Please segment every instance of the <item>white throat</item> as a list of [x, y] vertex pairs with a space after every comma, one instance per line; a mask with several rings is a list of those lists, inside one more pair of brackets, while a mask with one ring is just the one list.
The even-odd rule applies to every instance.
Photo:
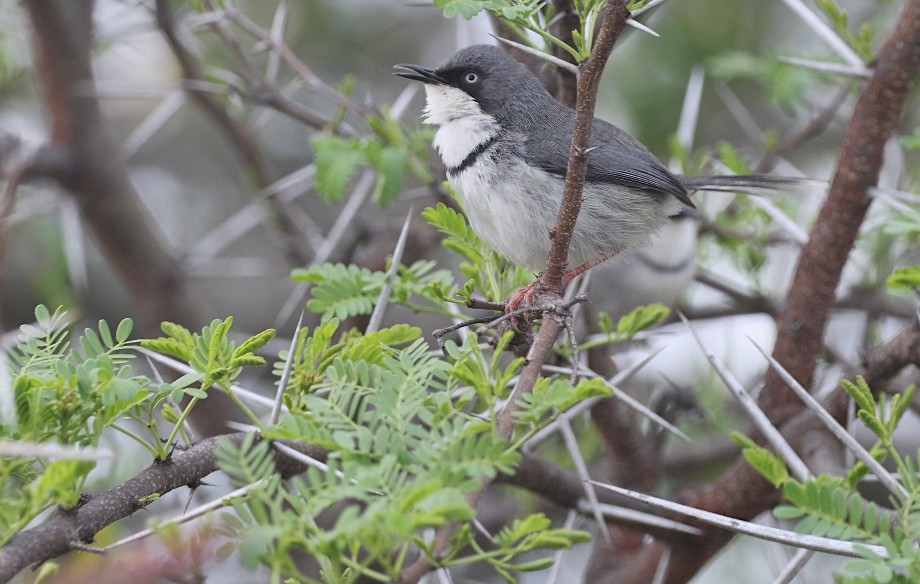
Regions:
[[426, 123], [440, 126], [433, 142], [443, 162], [449, 169], [458, 167], [478, 146], [493, 138], [499, 132], [499, 125], [494, 117], [483, 112], [476, 100], [464, 91], [450, 86], [425, 84], [427, 103], [424, 113]]

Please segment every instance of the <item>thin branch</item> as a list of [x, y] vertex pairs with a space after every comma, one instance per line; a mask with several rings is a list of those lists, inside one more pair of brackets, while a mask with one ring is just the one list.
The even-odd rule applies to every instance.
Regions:
[[866, 69], [865, 63], [846, 42], [839, 35], [800, 0], [782, 0], [786, 5], [808, 26], [847, 62], [855, 68], [859, 67]]
[[272, 408], [269, 425], [274, 425], [278, 423], [282, 414], [283, 402], [283, 397], [286, 391], [295, 358], [295, 351], [300, 334], [304, 315], [302, 310], [294, 329], [290, 345], [288, 349], [288, 355], [279, 381], [275, 399]]
[[781, 364], [760, 347], [757, 343], [750, 339], [759, 352], [768, 360], [771, 367], [786, 384], [845, 446], [870, 470], [874, 473], [890, 493], [899, 497], [902, 501], [906, 501], [909, 495], [905, 487], [896, 480], [855, 438], [827, 412], [825, 408], [803, 387], [795, 379]]
[[113, 143], [95, 97], [82, 95], [84, 88], [93, 86], [94, 81], [91, 64], [92, 30], [92, 2], [44, 1], [29, 0], [23, 3], [30, 17], [34, 31], [36, 69], [42, 83], [51, 129], [51, 143], [42, 157], [51, 176], [73, 195], [101, 247], [131, 292], [141, 317], [143, 329], [154, 335], [161, 320], [187, 323], [191, 321], [182, 292], [183, 284], [182, 269], [144, 209]]
[[740, 403], [756, 427], [791, 470], [793, 476], [800, 481], [804, 481], [813, 475], [806, 465], [781, 434], [770, 422], [768, 418], [745, 389], [717, 357], [706, 347], [697, 331], [682, 314], [678, 314], [681, 319], [708, 360], [716, 373]]
[[[229, 143], [237, 152], [252, 173], [258, 186], [264, 188], [275, 182], [277, 177], [262, 152], [250, 130], [242, 123], [230, 116], [223, 104], [211, 92], [191, 91], [190, 95], [225, 135]], [[202, 81], [206, 79], [204, 69], [192, 50], [187, 47], [178, 28], [174, 14], [168, 0], [156, 0], [156, 20], [181, 68], [186, 81]], [[284, 249], [296, 265], [303, 265], [309, 260], [309, 253], [302, 248], [300, 232], [274, 198], [262, 199], [271, 210], [279, 227], [285, 235], [283, 243]], [[254, 66], [247, 61], [247, 67], [254, 70]]]
[[397, 273], [402, 260], [402, 256], [405, 249], [410, 223], [414, 213], [414, 207], [412, 205], [408, 211], [395, 248], [391, 258], [391, 265], [386, 277], [385, 283], [382, 287], [376, 303], [365, 330], [365, 334], [369, 334], [378, 331], [382, 322]]
[[[89, 499], [76, 508], [55, 514], [47, 521], [17, 534], [0, 551], [0, 582], [7, 582], [27, 566], [60, 556], [72, 550], [75, 543], [90, 543], [101, 529], [141, 509], [152, 496], [164, 494], [184, 486], [198, 484], [200, 480], [216, 470], [216, 452], [220, 441], [225, 440], [240, 444], [245, 437], [244, 432], [206, 439], [191, 446], [187, 450], [177, 452], [168, 460], [154, 463], [123, 484]], [[306, 466], [285, 456], [275, 456], [276, 469], [285, 477], [302, 472]], [[321, 449], [299, 443], [290, 442], [286, 445], [324, 461], [326, 453]]]
[[699, 521], [732, 531], [766, 540], [802, 548], [855, 558], [863, 557], [855, 550], [859, 546], [865, 547], [884, 558], [889, 557], [885, 546], [855, 543], [849, 541], [796, 533], [791, 531], [760, 525], [705, 511], [649, 495], [610, 485], [591, 481], [592, 484], [615, 493], [631, 497], [654, 506], [694, 518]]

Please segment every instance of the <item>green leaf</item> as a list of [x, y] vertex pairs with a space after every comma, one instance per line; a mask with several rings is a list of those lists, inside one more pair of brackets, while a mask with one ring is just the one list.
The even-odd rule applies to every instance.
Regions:
[[889, 434], [893, 434], [903, 416], [911, 405], [916, 391], [916, 386], [910, 385], [901, 393], [894, 395], [891, 400], [891, 411], [888, 423]]
[[912, 266], [908, 267], [897, 268], [887, 279], [887, 285], [889, 288], [912, 289], [920, 287], [920, 266]]
[[717, 146], [720, 159], [732, 173], [742, 175], [751, 173], [751, 167], [738, 150], [730, 143], [726, 141], [720, 141]]
[[671, 312], [669, 308], [661, 304], [652, 304], [638, 307], [628, 314], [620, 318], [617, 328], [617, 334], [627, 340], [632, 339], [635, 334], [652, 326], [664, 319], [670, 316]]
[[384, 207], [397, 198], [401, 191], [410, 156], [408, 151], [403, 148], [393, 148], [387, 147], [382, 149], [372, 162], [378, 174], [378, 179], [373, 199]]
[[133, 329], [133, 321], [129, 318], [125, 318], [120, 321], [116, 331], [115, 337], [119, 344], [124, 343], [128, 340]]
[[426, 208], [422, 214], [424, 219], [446, 236], [443, 246], [448, 249], [457, 253], [469, 262], [476, 264], [481, 263], [484, 258], [483, 250], [484, 244], [468, 225], [465, 217], [442, 203], [438, 203], [435, 207]]
[[329, 134], [316, 134], [311, 141], [315, 154], [316, 173], [315, 180], [315, 189], [326, 202], [339, 202], [347, 186], [357, 170], [358, 165], [366, 161], [359, 141]]
[[99, 332], [103, 343], [106, 348], [110, 348], [114, 346], [114, 342], [109, 326], [105, 320], [99, 320], [98, 325]]
[[773, 509], [773, 514], [777, 519], [784, 520], [791, 520], [798, 519], [804, 516], [806, 512], [799, 508], [789, 505], [779, 505]]
[[319, 266], [314, 266], [305, 272], [296, 270], [291, 279], [315, 283], [307, 307], [311, 312], [323, 314], [323, 319], [327, 320], [334, 316], [342, 321], [353, 316], [371, 314], [382, 283], [382, 276], [376, 276], [369, 270], [352, 265], [336, 264], [324, 264]]
[[480, 0], [434, 0], [434, 6], [442, 9], [445, 18], [454, 18], [458, 15], [467, 20], [471, 19], [485, 9], [487, 2]]
[[266, 555], [274, 542], [281, 532], [281, 528], [276, 526], [260, 525], [250, 527], [243, 532], [239, 547], [241, 562], [247, 567], [251, 569], [255, 569]]
[[876, 411], [876, 403], [872, 394], [865, 381], [861, 376], [857, 376], [856, 383], [853, 383], [847, 380], [842, 380], [841, 384], [843, 388], [854, 400], [860, 409], [874, 414]]
[[512, 568], [518, 571], [537, 571], [547, 569], [554, 564], [554, 560], [552, 557], [548, 557], [527, 562], [514, 564]]
[[780, 488], [789, 478], [788, 471], [783, 461], [771, 452], [758, 446], [750, 446], [744, 448], [742, 452], [745, 459], [754, 468], [776, 488]]
[[901, 136], [900, 140], [903, 146], [908, 150], [920, 150], [920, 127], [915, 128], [913, 134], [909, 135]]
[[232, 357], [238, 357], [252, 353], [263, 347], [275, 337], [276, 331], [273, 329], [267, 329], [250, 338], [245, 341], [232, 353]]
[[877, 417], [865, 410], [858, 410], [857, 415], [864, 425], [880, 439], [884, 442], [887, 442], [890, 438], [887, 428]]

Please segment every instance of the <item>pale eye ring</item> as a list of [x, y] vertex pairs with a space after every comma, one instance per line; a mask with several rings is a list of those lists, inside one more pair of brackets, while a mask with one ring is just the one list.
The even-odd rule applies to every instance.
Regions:
[[464, 75], [464, 81], [468, 83], [476, 83], [479, 79], [478, 75], [474, 72], [469, 72]]

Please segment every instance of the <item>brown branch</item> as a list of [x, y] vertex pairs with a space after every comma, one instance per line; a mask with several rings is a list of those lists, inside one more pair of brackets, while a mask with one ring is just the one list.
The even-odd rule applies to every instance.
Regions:
[[[60, 556], [93, 541], [96, 534], [105, 527], [145, 507], [142, 502], [156, 495], [162, 495], [184, 486], [197, 486], [204, 477], [217, 470], [216, 453], [220, 440], [227, 440], [239, 445], [245, 437], [246, 433], [237, 433], [203, 440], [174, 455], [166, 462], [156, 462], [121, 485], [83, 501], [76, 509], [59, 511], [46, 522], [16, 534], [0, 552], [0, 582], [7, 582], [28, 566]], [[275, 454], [276, 470], [286, 477], [305, 471], [305, 466], [284, 455]], [[285, 441], [287, 445], [320, 460], [325, 460], [326, 452], [318, 448]]]
[[[0, 154], [0, 178], [5, 184], [0, 201], [0, 291], [5, 280], [5, 273], [2, 269], [9, 235], [9, 218], [15, 206], [17, 190], [34, 162], [34, 153], [26, 151], [25, 147], [17, 142], [15, 147], [9, 151]], [[2, 313], [0, 313], [0, 323], [2, 323]]]
[[569, 246], [581, 205], [581, 195], [586, 175], [592, 127], [600, 79], [614, 44], [629, 16], [625, 0], [609, 2], [602, 11], [600, 28], [591, 56], [580, 65], [579, 72], [574, 132], [566, 174], [566, 183], [557, 223], [552, 233], [552, 241], [546, 268], [539, 281], [538, 291], [542, 289], [560, 295], [564, 292], [563, 276], [566, 268]]
[[[906, 5], [894, 31], [879, 52], [872, 77], [858, 99], [844, 138], [836, 170], [827, 200], [819, 213], [809, 241], [802, 250], [786, 304], [778, 320], [778, 333], [774, 356], [803, 385], [809, 387], [822, 346], [822, 338], [843, 268], [869, 205], [868, 189], [876, 183], [883, 160], [883, 149], [904, 106], [912, 81], [920, 71], [920, 0], [911, 0]], [[773, 422], [780, 422], [795, 414], [802, 406], [773, 371], [766, 375], [765, 386], [760, 396], [760, 405]]]

